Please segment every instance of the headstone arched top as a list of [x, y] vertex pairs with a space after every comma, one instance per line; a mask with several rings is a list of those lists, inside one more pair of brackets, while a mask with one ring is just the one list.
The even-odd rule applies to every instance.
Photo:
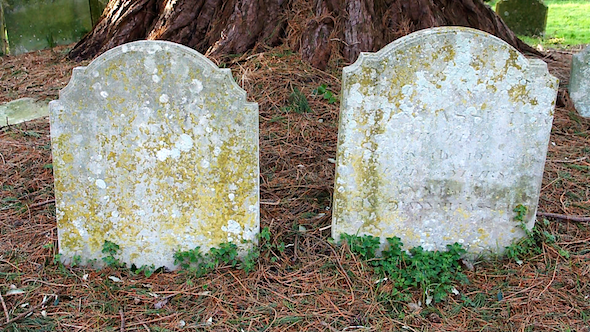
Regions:
[[185, 46], [163, 41], [138, 41], [117, 47], [104, 53], [86, 67], [75, 68], [70, 84], [60, 92], [60, 98], [50, 104], [52, 145], [54, 163], [56, 203], [60, 252], [66, 263], [77, 255], [86, 260], [96, 259], [100, 263], [102, 245], [107, 241], [117, 244], [121, 249], [120, 260], [129, 264], [174, 268], [173, 254], [178, 250], [192, 250], [199, 245], [204, 252], [224, 242], [232, 242], [245, 249], [255, 241], [259, 226], [258, 105], [246, 101], [246, 92], [235, 83], [229, 69], [220, 69], [204, 56]]
[[523, 235], [512, 209], [520, 205], [528, 207], [524, 222], [528, 228], [534, 225], [557, 88], [557, 79], [548, 73], [546, 64], [540, 60], [529, 60], [503, 41], [484, 32], [464, 27], [441, 27], [419, 31], [394, 41], [376, 53], [362, 53], [357, 61], [343, 70], [342, 96], [337, 156], [332, 234], [337, 240], [341, 233], [378, 235], [384, 245], [385, 238], [397, 236], [409, 247], [421, 245], [427, 250], [444, 249], [446, 244], [460, 242], [472, 252], [497, 251]]

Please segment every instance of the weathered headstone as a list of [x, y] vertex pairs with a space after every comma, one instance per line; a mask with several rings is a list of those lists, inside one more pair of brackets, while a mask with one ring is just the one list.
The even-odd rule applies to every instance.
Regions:
[[92, 24], [93, 26], [97, 24], [108, 2], [108, 0], [89, 0], [89, 2], [91, 17]]
[[[88, 0], [4, 0], [4, 15], [10, 54], [19, 54], [60, 45], [76, 42], [92, 28]], [[47, 13], [59, 13], [52, 15]]]
[[387, 238], [398, 236], [407, 247], [421, 246], [427, 250], [445, 249], [446, 244], [461, 243], [472, 253], [501, 249], [523, 234], [512, 210], [521, 205], [528, 209], [523, 219], [529, 229], [534, 224], [552, 120], [558, 80], [548, 73], [546, 64], [539, 60], [528, 60], [505, 42], [486, 33], [468, 28], [443, 27], [419, 31], [395, 41], [376, 53], [362, 53], [356, 62], [343, 70], [342, 97], [337, 157], [332, 234], [338, 240], [341, 233], [379, 236], [383, 246]]
[[576, 109], [581, 116], [590, 117], [590, 45], [581, 52], [574, 55], [572, 58], [571, 72], [569, 86], [569, 94], [573, 102]]
[[0, 127], [7, 125], [17, 124], [23, 122], [28, 121], [47, 116], [49, 115], [47, 102], [41, 101], [36, 101], [31, 98], [22, 98], [6, 103], [0, 105]]
[[234, 242], [243, 252], [253, 244], [242, 241], [255, 241], [259, 226], [258, 105], [246, 101], [246, 92], [235, 83], [229, 69], [220, 69], [199, 53], [182, 45], [161, 41], [139, 41], [120, 46], [103, 54], [86, 67], [75, 68], [70, 82], [60, 93], [59, 100], [50, 103], [51, 129], [59, 245], [62, 260], [66, 263], [79, 256], [83, 261], [103, 258], [101, 250], [106, 240], [121, 247], [120, 259], [127, 264], [174, 268], [173, 253], [201, 247], [204, 252], [224, 242]]
[[517, 34], [529, 36], [539, 36], [544, 34], [547, 22], [548, 7], [541, 0], [500, 0], [496, 5], [496, 12], [513, 32]]
[[0, 55], [3, 55], [8, 54], [8, 43], [7, 36], [5, 28], [4, 14], [3, 3], [4, 2], [0, 1]]

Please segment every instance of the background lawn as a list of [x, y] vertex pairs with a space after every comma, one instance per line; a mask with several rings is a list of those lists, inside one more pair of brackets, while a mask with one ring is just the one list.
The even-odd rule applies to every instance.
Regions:
[[[545, 36], [532, 38], [524, 36], [517, 36], [527, 43], [534, 46], [541, 45], [545, 48], [558, 48], [584, 44], [590, 44], [590, 1], [586, 0], [547, 0], [543, 2], [549, 7], [546, 31]], [[495, 8], [496, 3], [500, 1], [494, 1], [488, 2], [492, 8]]]

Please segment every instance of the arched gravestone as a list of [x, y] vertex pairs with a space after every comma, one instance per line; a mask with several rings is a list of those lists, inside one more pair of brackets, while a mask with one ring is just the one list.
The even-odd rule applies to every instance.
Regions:
[[548, 7], [541, 0], [500, 0], [496, 5], [496, 12], [511, 30], [516, 34], [530, 36], [540, 36], [544, 34], [547, 23]]
[[103, 54], [86, 67], [75, 68], [70, 82], [60, 93], [60, 99], [50, 104], [51, 124], [59, 246], [63, 261], [67, 263], [77, 256], [84, 262], [106, 256], [100, 251], [107, 240], [121, 247], [120, 260], [128, 264], [164, 266], [174, 269], [174, 251], [194, 249], [198, 245], [205, 251], [224, 242], [232, 242], [244, 249], [252, 244], [242, 244], [243, 240], [255, 241], [259, 225], [258, 105], [246, 101], [246, 92], [235, 83], [229, 69], [220, 69], [198, 52], [184, 46], [164, 41], [139, 41], [117, 47]]
[[380, 236], [383, 247], [387, 237], [399, 236], [406, 247], [422, 246], [426, 250], [445, 249], [446, 244], [461, 242], [472, 254], [501, 249], [523, 235], [512, 209], [520, 205], [527, 207], [528, 211], [523, 220], [530, 229], [534, 224], [550, 131], [558, 80], [549, 74], [545, 63], [539, 60], [528, 60], [505, 42], [489, 34], [469, 28], [441, 27], [417, 32], [395, 41], [376, 53], [362, 53], [358, 60], [343, 71], [342, 97], [338, 143], [332, 231], [334, 239], [339, 239], [341, 233]]

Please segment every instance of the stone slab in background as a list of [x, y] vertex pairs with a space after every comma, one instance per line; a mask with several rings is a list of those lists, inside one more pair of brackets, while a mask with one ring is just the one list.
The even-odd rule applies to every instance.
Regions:
[[3, 55], [8, 54], [8, 41], [6, 37], [5, 25], [4, 18], [4, 14], [3, 3], [4, 2], [0, 1], [0, 56]]
[[48, 103], [44, 101], [37, 101], [31, 98], [22, 98], [6, 103], [0, 105], [0, 127], [16, 124], [44, 117], [49, 116]]
[[400, 237], [406, 247], [422, 246], [426, 250], [443, 250], [447, 244], [460, 243], [470, 252], [475, 254], [500, 251], [525, 234], [515, 219], [514, 208], [520, 205], [529, 208], [523, 220], [529, 229], [534, 225], [557, 90], [557, 79], [549, 74], [545, 63], [540, 60], [528, 60], [505, 42], [489, 34], [469, 28], [444, 27], [419, 31], [395, 41], [376, 53], [363, 53], [353, 65], [344, 68], [333, 211], [332, 236], [338, 240], [341, 233], [379, 236], [383, 247], [387, 237]]
[[95, 258], [99, 264], [103, 255], [101, 249], [106, 240], [121, 247], [120, 259], [129, 265], [175, 268], [173, 254], [178, 250], [185, 251], [200, 246], [203, 251], [225, 242], [234, 242], [244, 251], [252, 245], [241, 241], [255, 241], [259, 228], [258, 105], [246, 101], [246, 92], [235, 83], [229, 69], [220, 69], [198, 52], [184, 46], [164, 41], [138, 41], [109, 50], [86, 67], [75, 68], [70, 82], [60, 93], [60, 100], [50, 103], [51, 129], [59, 246], [63, 261], [67, 263], [80, 256], [83, 263]]
[[573, 102], [576, 109], [581, 116], [590, 117], [590, 46], [587, 47], [579, 53], [574, 55], [572, 59], [571, 71], [569, 85], [569, 94]]
[[98, 22], [105, 8], [108, 3], [108, 0], [89, 0], [90, 10], [91, 16], [92, 26], [95, 26]]
[[539, 36], [544, 34], [547, 22], [548, 7], [541, 0], [500, 0], [496, 5], [496, 12], [513, 32], [518, 35], [535, 36]]
[[[9, 53], [16, 55], [28, 52], [52, 47], [56, 45], [64, 45], [79, 41], [92, 27], [88, 0], [5, 0], [3, 5], [5, 23], [8, 36]], [[48, 13], [59, 13], [54, 15], [48, 15]]]

